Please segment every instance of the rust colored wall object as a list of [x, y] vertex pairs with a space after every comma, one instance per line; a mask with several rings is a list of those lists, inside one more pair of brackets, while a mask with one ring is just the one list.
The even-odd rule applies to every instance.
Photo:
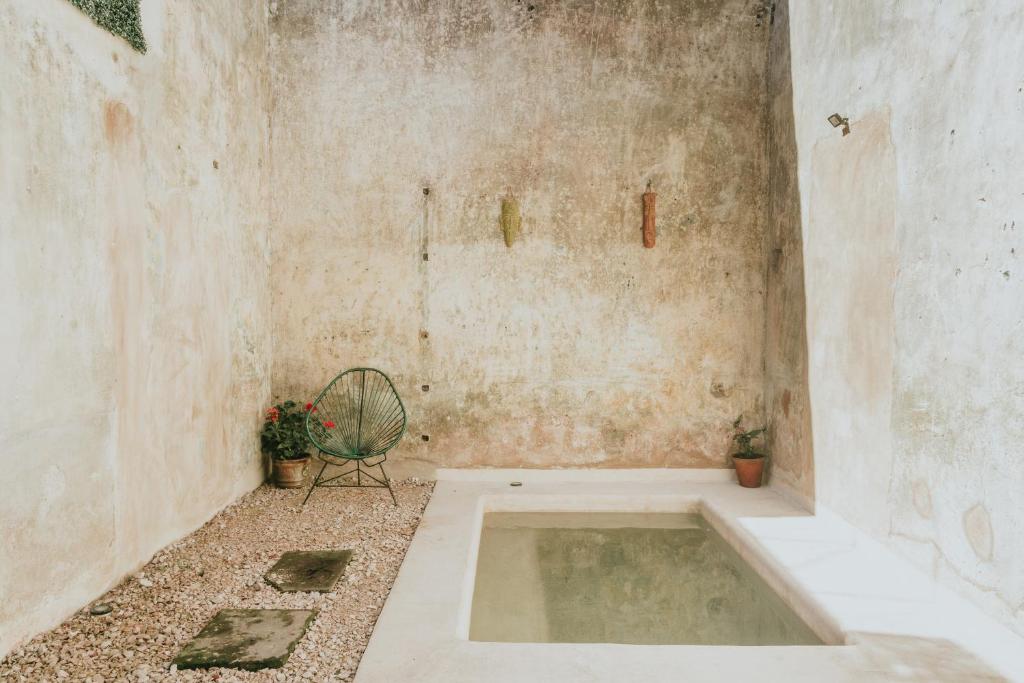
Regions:
[[646, 192], [642, 195], [643, 215], [642, 233], [643, 235], [643, 245], [646, 249], [655, 247], [655, 210], [656, 194], [651, 189], [650, 182]]

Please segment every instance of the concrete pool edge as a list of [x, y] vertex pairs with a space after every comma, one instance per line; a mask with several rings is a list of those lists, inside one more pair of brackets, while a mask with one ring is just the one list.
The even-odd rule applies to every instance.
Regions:
[[[689, 480], [684, 474], [666, 480], [633, 479], [623, 471], [618, 481], [604, 472], [595, 477], [588, 472], [575, 481], [568, 470], [557, 470], [549, 482], [542, 470], [496, 472], [485, 469], [476, 480], [472, 471], [460, 471], [455, 479], [445, 479], [443, 472], [359, 667], [357, 682], [413, 680], [678, 680], [683, 673], [691, 680], [719, 680], [729, 675], [761, 674], [791, 680], [882, 680], [909, 657], [907, 650], [879, 655], [864, 644], [879, 640], [909, 643], [910, 654], [921, 653], [919, 666], [929, 667], [921, 645], [939, 644], [945, 654], [953, 643], [982, 657], [995, 672], [971, 661], [965, 670], [1023, 680], [1024, 656], [1021, 639], [914, 570], [830, 514], [811, 515], [769, 488], [747, 491], [722, 478]], [[698, 511], [825, 642], [847, 645], [803, 646], [734, 646], [496, 643], [468, 641], [468, 620], [480, 526], [485, 510]], [[510, 480], [524, 481], [523, 487], [508, 487]]]
[[679, 494], [665, 493], [642, 496], [635, 494], [601, 494], [562, 496], [555, 494], [508, 493], [507, 492], [481, 494], [474, 509], [470, 543], [460, 601], [456, 635], [460, 640], [469, 640], [470, 618], [481, 532], [485, 514], [492, 512], [615, 512], [690, 513], [702, 516], [728, 544], [768, 585], [826, 645], [845, 645], [845, 635], [819, 604], [792, 582], [784, 570], [774, 564], [771, 557], [758, 551], [758, 546], [742, 538], [743, 530], [735, 526], [715, 505], [697, 494]]

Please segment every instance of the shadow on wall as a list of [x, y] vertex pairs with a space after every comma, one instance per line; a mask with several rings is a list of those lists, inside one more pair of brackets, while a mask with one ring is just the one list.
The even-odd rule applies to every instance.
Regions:
[[793, 103], [788, 0], [779, 0], [774, 9], [768, 48], [768, 82], [767, 137], [768, 181], [766, 246], [765, 384], [764, 391], [766, 416], [769, 426], [767, 445], [770, 455], [768, 479], [775, 485], [787, 488], [810, 509], [814, 499], [814, 471], [811, 417], [808, 387], [808, 355], [800, 194], [797, 176], [797, 151]]

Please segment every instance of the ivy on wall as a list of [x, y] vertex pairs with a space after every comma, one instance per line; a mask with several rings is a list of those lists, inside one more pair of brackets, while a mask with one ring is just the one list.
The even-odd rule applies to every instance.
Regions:
[[112, 33], [123, 38], [135, 49], [142, 53], [146, 53], [146, 45], [142, 30], [139, 4], [140, 0], [68, 0], [74, 5], [93, 19], [95, 23]]

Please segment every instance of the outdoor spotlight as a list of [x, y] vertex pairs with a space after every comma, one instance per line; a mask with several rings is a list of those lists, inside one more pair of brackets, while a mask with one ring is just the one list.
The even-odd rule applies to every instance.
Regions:
[[849, 118], [843, 117], [836, 112], [828, 117], [828, 122], [835, 128], [842, 126], [842, 135], [845, 136], [850, 133]]

